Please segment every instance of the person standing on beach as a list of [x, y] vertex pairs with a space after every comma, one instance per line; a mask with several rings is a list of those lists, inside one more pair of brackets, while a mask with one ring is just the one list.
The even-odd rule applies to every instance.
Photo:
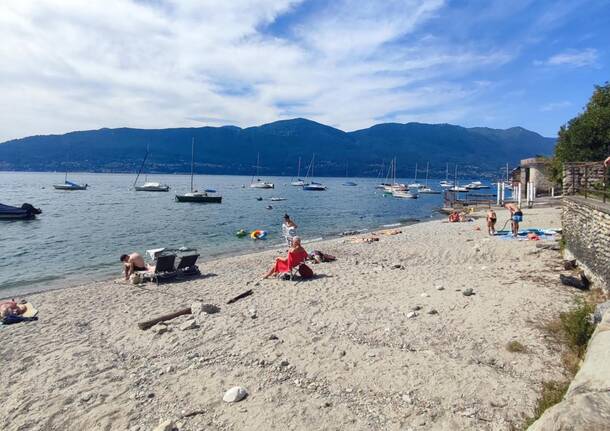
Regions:
[[512, 203], [508, 203], [504, 206], [509, 210], [510, 214], [511, 224], [511, 229], [513, 237], [517, 237], [519, 229], [519, 224], [523, 219], [523, 214], [520, 208], [516, 204]]
[[489, 235], [493, 235], [496, 233], [495, 226], [497, 219], [497, 217], [495, 211], [491, 208], [490, 208], [487, 213], [487, 223], [488, 233]]
[[291, 246], [293, 239], [296, 235], [296, 230], [298, 226], [291, 219], [289, 215], [285, 213], [284, 217], [284, 221], [282, 225], [282, 232], [287, 242], [288, 246]]

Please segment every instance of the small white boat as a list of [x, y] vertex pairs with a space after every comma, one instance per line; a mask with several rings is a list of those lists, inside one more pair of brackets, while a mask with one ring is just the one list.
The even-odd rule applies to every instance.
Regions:
[[419, 188], [418, 193], [423, 194], [439, 194], [442, 192], [434, 190], [428, 187], [424, 187], [420, 189]]
[[140, 191], [161, 192], [168, 192], [170, 188], [168, 185], [159, 183], [160, 182], [146, 182], [142, 185], [134, 187], [135, 191]]
[[257, 181], [253, 182], [250, 184], [250, 188], [259, 189], [272, 189], [274, 188], [274, 184], [257, 179]]
[[488, 186], [483, 184], [482, 182], [478, 181], [474, 181], [464, 186], [468, 189], [474, 190], [485, 189], [491, 188]]
[[273, 197], [271, 198], [270, 199], [270, 200], [275, 202], [280, 201], [285, 201], [286, 199], [287, 198], [277, 197]]
[[298, 160], [297, 179], [293, 181], [291, 181], [290, 185], [292, 186], [301, 187], [305, 185], [305, 181], [300, 178], [301, 161], [301, 157], [300, 156]]
[[467, 192], [470, 190], [465, 187], [455, 186], [450, 188], [449, 187], [448, 191], [453, 192]]
[[439, 186], [445, 189], [453, 187], [453, 183], [446, 181], [441, 181]]
[[396, 198], [403, 199], [417, 199], [418, 197], [417, 193], [413, 193], [412, 191], [408, 191], [396, 190], [392, 192], [392, 196]]
[[408, 187], [410, 189], [421, 189], [425, 187], [424, 184], [418, 183], [411, 183], [413, 184], [409, 184]]
[[274, 188], [274, 184], [269, 182], [263, 181], [259, 178], [258, 179], [259, 174], [260, 162], [260, 153], [257, 153], [257, 157], [256, 174], [257, 179], [255, 182], [253, 176], [250, 186], [250, 188], [257, 189], [272, 189]]

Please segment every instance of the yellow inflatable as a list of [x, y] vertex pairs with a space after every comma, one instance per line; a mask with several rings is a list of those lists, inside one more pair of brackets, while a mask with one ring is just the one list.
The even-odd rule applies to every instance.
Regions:
[[251, 232], [250, 237], [255, 240], [262, 239], [266, 238], [267, 232], [263, 230], [258, 229]]

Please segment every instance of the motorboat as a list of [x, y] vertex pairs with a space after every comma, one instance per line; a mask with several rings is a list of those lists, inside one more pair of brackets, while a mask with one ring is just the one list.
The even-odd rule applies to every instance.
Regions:
[[444, 180], [440, 182], [440, 187], [446, 189], [453, 187], [453, 183]]
[[58, 190], [71, 191], [81, 190], [85, 190], [88, 188], [88, 184], [83, 185], [69, 181], [66, 179], [63, 184], [55, 184], [53, 185], [54, 189]]
[[250, 184], [250, 188], [259, 189], [272, 189], [274, 188], [274, 184], [269, 182], [263, 181], [259, 179], [256, 180], [258, 181], [253, 182]]
[[447, 190], [451, 192], [467, 192], [470, 190], [465, 187], [455, 186], [448, 189]]
[[418, 194], [411, 191], [408, 191], [396, 190], [392, 192], [392, 196], [395, 198], [404, 199], [416, 199], [418, 198]]
[[352, 181], [347, 181], [342, 184], [344, 186], [357, 186], [357, 183], [356, 183]]
[[25, 203], [20, 207], [16, 207], [2, 204], [0, 204], [0, 220], [23, 220], [34, 219], [38, 215], [42, 213], [40, 209], [33, 207], [31, 204]]
[[474, 181], [470, 183], [466, 185], [465, 184], [465, 188], [472, 190], [486, 189], [491, 188], [488, 186], [483, 184], [482, 182], [478, 181]]
[[140, 186], [136, 186], [133, 188], [137, 191], [163, 192], [168, 192], [170, 188], [168, 185], [159, 183], [160, 182], [146, 182], [142, 185]]
[[419, 189], [418, 188], [418, 193], [423, 194], [442, 194], [440, 193], [442, 192], [431, 189], [430, 187], [425, 186]]
[[310, 191], [323, 191], [327, 190], [327, 187], [320, 183], [315, 182], [311, 182], [307, 183], [303, 186], [303, 190]]
[[207, 203], [215, 203], [219, 204], [222, 203], [222, 196], [216, 194], [216, 190], [207, 189], [202, 192], [194, 189], [193, 179], [194, 173], [194, 146], [195, 142], [193, 137], [192, 144], [192, 154], [191, 169], [190, 188], [190, 192], [182, 194], [176, 194], [174, 199], [178, 202]]

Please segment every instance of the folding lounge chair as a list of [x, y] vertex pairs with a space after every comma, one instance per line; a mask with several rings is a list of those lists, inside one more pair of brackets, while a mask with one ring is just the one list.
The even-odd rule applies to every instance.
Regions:
[[177, 272], [181, 275], [193, 276], [194, 275], [201, 275], [198, 267], [196, 264], [197, 260], [200, 255], [196, 254], [194, 255], [182, 256], [180, 261], [176, 269]]
[[176, 255], [170, 254], [172, 255], [163, 255], [158, 257], [156, 261], [155, 269], [154, 273], [150, 274], [150, 278], [155, 281], [159, 285], [161, 281], [173, 278], [177, 275], [175, 264]]

